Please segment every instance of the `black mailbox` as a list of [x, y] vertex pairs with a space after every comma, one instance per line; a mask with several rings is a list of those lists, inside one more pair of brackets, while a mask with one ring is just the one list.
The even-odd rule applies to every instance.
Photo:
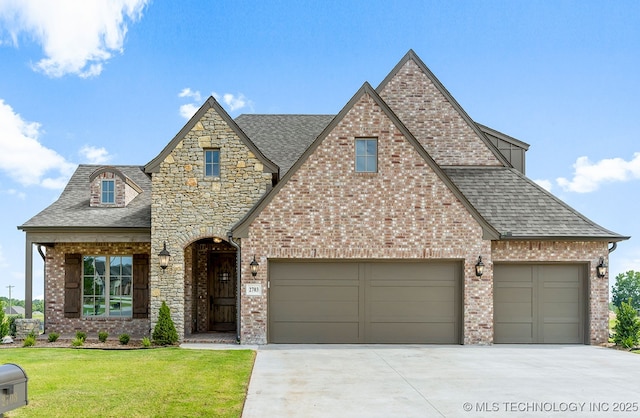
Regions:
[[0, 368], [0, 418], [5, 412], [27, 405], [27, 377], [23, 369], [17, 365], [13, 364], [3, 364]]

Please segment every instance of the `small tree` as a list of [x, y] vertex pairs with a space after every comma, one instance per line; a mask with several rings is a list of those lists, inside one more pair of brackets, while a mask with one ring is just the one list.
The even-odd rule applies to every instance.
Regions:
[[8, 320], [5, 316], [5, 315], [4, 311], [0, 303], [0, 338], [2, 338], [7, 335], [9, 334], [10, 329], [10, 325]]
[[640, 320], [637, 316], [637, 311], [633, 308], [631, 298], [626, 302], [622, 302], [617, 315], [617, 321], [614, 328], [615, 332], [614, 341], [616, 345], [622, 346], [628, 348], [635, 347], [638, 343], [640, 331]]
[[174, 324], [170, 315], [170, 310], [165, 301], [163, 301], [159, 311], [158, 321], [154, 328], [152, 335], [154, 343], [161, 345], [170, 345], [175, 344], [178, 340], [178, 335]]
[[632, 301], [632, 305], [636, 310], [640, 310], [640, 271], [636, 272], [632, 270], [625, 273], [621, 273], [616, 276], [616, 282], [612, 288], [612, 302], [616, 307], [620, 308], [621, 304], [631, 299]]

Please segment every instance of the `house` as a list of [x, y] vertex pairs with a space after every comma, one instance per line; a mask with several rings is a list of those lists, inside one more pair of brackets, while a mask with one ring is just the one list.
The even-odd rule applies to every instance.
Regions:
[[10, 307], [8, 306], [4, 308], [4, 313], [7, 315], [17, 315], [23, 317], [24, 317], [25, 313], [25, 309], [21, 306], [12, 306]]
[[594, 223], [525, 177], [528, 144], [473, 121], [413, 51], [408, 52], [376, 89], [365, 83], [337, 115], [242, 115], [234, 120], [210, 97], [184, 127], [152, 161], [143, 166], [79, 166], [58, 200], [18, 228], [26, 232], [27, 300], [31, 300], [31, 247], [36, 244], [45, 258], [46, 331], [126, 332], [147, 335], [155, 324], [162, 301], [168, 302], [180, 337], [207, 332], [236, 332], [240, 343], [444, 343], [448, 344], [549, 343], [602, 344], [608, 339], [608, 255], [624, 237]]

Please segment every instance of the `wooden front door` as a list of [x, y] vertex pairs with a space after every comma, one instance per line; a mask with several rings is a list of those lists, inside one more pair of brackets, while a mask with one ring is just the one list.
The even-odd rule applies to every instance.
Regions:
[[236, 254], [227, 252], [211, 252], [209, 259], [208, 277], [209, 297], [209, 331], [232, 331], [236, 329]]

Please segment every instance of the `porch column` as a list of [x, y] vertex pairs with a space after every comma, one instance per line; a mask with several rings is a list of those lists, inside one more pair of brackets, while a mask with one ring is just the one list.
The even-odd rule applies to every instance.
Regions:
[[25, 319], [32, 319], [32, 279], [33, 281], [32, 273], [33, 267], [32, 262], [33, 246], [33, 242], [31, 238], [29, 233], [27, 231], [26, 236], [25, 259]]

